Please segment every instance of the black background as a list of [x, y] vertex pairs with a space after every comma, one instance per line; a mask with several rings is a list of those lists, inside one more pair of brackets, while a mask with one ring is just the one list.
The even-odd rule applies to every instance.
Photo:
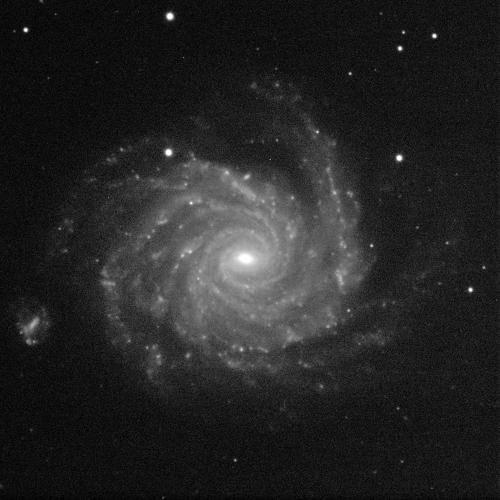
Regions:
[[[120, 492], [166, 495], [344, 495], [447, 496], [493, 495], [497, 485], [498, 447], [496, 399], [497, 380], [496, 261], [493, 249], [496, 242], [496, 86], [494, 71], [498, 28], [495, 2], [206, 2], [58, 1], [2, 2], [2, 153], [3, 297], [7, 302], [22, 293], [43, 293], [43, 283], [35, 282], [48, 228], [56, 223], [55, 212], [80, 170], [126, 139], [170, 130], [179, 118], [196, 114], [209, 89], [241, 83], [254, 75], [284, 74], [318, 103], [317, 119], [344, 144], [360, 178], [358, 194], [368, 213], [378, 197], [370, 189], [397, 175], [394, 154], [404, 152], [406, 168], [416, 170], [412, 183], [433, 185], [433, 196], [415, 201], [458, 222], [455, 273], [442, 275], [443, 290], [423, 321], [421, 341], [435, 354], [431, 362], [409, 366], [402, 383], [384, 379], [377, 387], [329, 399], [312, 400], [295, 415], [282, 400], [276, 407], [255, 399], [228, 400], [222, 407], [214, 407], [212, 396], [200, 394], [198, 401], [156, 399], [136, 386], [133, 375], [113, 357], [99, 331], [81, 331], [85, 318], [71, 317], [41, 346], [30, 350], [16, 332], [11, 315], [4, 318], [1, 355], [2, 383], [0, 442], [0, 484], [4, 494], [106, 494]], [[390, 230], [399, 215], [386, 207], [387, 219], [367, 217], [362, 223], [366, 233], [382, 249], [391, 245]], [[169, 9], [177, 15], [174, 23], [164, 21]], [[409, 227], [400, 227], [411, 238], [416, 236]], [[414, 186], [404, 183], [407, 197]]]

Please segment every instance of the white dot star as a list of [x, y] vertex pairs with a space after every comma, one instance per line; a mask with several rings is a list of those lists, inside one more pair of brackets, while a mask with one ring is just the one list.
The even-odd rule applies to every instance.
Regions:
[[25, 26], [25, 28], [24, 26], [22, 30], [23, 32], [24, 33], [29, 33], [30, 30], [29, 27]]
[[397, 154], [395, 157], [395, 160], [399, 163], [403, 162], [404, 158], [405, 157], [401, 154]]
[[471, 286], [470, 285], [467, 289], [467, 291], [470, 295], [471, 294], [474, 292], [474, 288]]
[[170, 148], [166, 148], [164, 151], [165, 156], [169, 157], [173, 156], [173, 150]]
[[400, 52], [401, 52], [405, 49], [404, 48], [402, 45], [398, 45], [397, 47], [397, 51]]
[[431, 38], [435, 40], [436, 39], [438, 38], [438, 34], [434, 32], [434, 33], [431, 34]]
[[165, 14], [165, 16], [166, 20], [170, 22], [174, 21], [175, 19], [175, 14], [171, 11], [170, 11]]

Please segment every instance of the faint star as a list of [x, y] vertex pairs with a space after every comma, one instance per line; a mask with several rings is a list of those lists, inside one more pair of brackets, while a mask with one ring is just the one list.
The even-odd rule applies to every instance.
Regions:
[[400, 52], [401, 52], [405, 49], [404, 48], [402, 45], [398, 45], [397, 47], [397, 51]]
[[22, 31], [24, 32], [22, 33], [27, 33], [31, 30], [28, 29], [30, 28], [26, 26], [24, 27], [23, 27]]

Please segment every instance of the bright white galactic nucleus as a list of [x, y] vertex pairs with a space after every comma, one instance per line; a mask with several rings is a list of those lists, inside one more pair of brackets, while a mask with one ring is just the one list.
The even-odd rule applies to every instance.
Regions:
[[164, 391], [190, 386], [277, 387], [300, 391], [334, 391], [374, 374], [369, 358], [385, 349], [392, 339], [399, 306], [389, 293], [371, 300], [361, 293], [375, 257], [357, 228], [361, 210], [355, 191], [337, 157], [335, 141], [316, 125], [296, 87], [275, 80], [249, 84], [236, 104], [218, 103], [212, 112], [194, 119], [194, 131], [187, 137], [148, 137], [121, 146], [88, 171], [66, 207], [52, 242], [51, 254], [56, 264], [54, 274], [65, 275], [101, 322], [112, 347], [152, 385]]

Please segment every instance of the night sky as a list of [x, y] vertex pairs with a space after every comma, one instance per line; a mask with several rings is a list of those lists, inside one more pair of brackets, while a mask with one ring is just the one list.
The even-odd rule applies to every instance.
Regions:
[[356, 497], [480, 497], [496, 495], [498, 483], [497, 153], [497, 89], [495, 71], [499, 19], [495, 2], [447, 2], [79, 1], [6, 1], [1, 14], [2, 164], [2, 296], [0, 462], [0, 493], [19, 496], [104, 496], [116, 494], [163, 497], [207, 496]]

